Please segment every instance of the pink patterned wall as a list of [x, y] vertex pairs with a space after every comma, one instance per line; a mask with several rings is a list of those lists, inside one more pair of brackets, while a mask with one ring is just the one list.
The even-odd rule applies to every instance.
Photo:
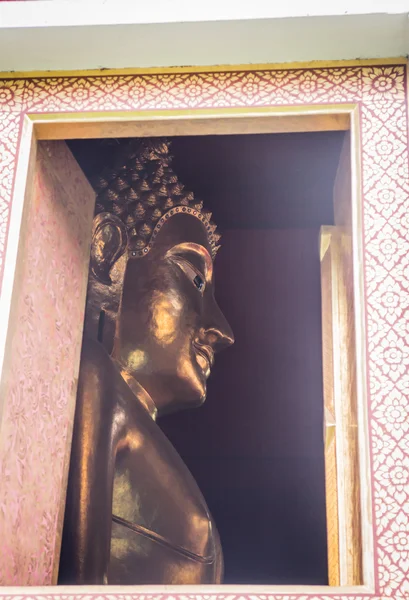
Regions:
[[94, 194], [64, 142], [41, 142], [38, 151], [32, 200], [27, 215], [27, 230], [22, 237], [21, 260], [23, 265], [13, 299], [14, 313], [10, 321], [12, 340], [6, 375], [0, 437], [0, 584], [51, 584], [57, 558], [56, 549], [63, 510], [63, 493], [68, 464], [67, 452], [73, 420], [81, 340], [78, 329], [83, 320], [88, 270], [87, 266], [94, 201]]
[[[362, 150], [362, 185], [364, 208], [365, 279], [369, 388], [369, 426], [372, 446], [371, 467], [374, 518], [376, 593], [358, 596], [376, 599], [389, 597], [400, 599], [409, 597], [409, 219], [408, 126], [405, 65], [396, 65], [189, 73], [118, 75], [8, 79], [0, 81], [0, 256], [3, 257], [7, 236], [21, 117], [26, 112], [38, 113], [136, 111], [237, 107], [324, 105], [331, 103], [356, 103], [360, 106]], [[30, 482], [31, 450], [35, 446], [38, 457], [57, 457], [61, 447], [58, 431], [42, 436], [42, 420], [26, 422], [24, 414], [37, 415], [34, 399], [25, 393], [23, 408], [17, 395], [9, 400], [10, 409], [19, 415], [13, 433], [14, 446], [8, 451], [18, 458], [10, 472], [10, 496], [17, 507], [23, 496], [27, 503], [32, 501]], [[226, 592], [207, 595], [205, 589], [195, 594], [139, 594], [135, 588], [129, 598], [175, 598], [179, 600], [211, 598], [235, 600], [239, 596]], [[247, 591], [242, 597], [254, 599], [300, 599], [306, 596], [301, 593], [263, 595], [255, 588], [253, 593]], [[8, 516], [15, 524], [15, 532], [21, 536], [28, 530], [30, 520], [15, 521], [14, 509]], [[316, 594], [314, 598], [353, 598], [357, 595], [346, 594]], [[48, 524], [52, 504], [44, 501], [43, 520]], [[58, 403], [49, 404], [53, 423], [59, 417]], [[125, 597], [108, 590], [101, 598], [114, 600]], [[84, 600], [89, 597], [77, 588], [70, 597]], [[31, 433], [31, 445], [27, 449], [23, 432]], [[39, 583], [46, 570], [39, 571], [36, 566]], [[55, 489], [55, 481], [50, 485], [49, 494]], [[51, 597], [60, 597], [54, 589]], [[14, 541], [9, 547], [15, 553]]]

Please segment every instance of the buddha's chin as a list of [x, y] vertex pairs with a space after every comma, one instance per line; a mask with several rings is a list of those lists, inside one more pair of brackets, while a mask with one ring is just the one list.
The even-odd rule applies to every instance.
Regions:
[[164, 410], [165, 413], [176, 412], [182, 410], [200, 407], [206, 401], [207, 391], [206, 378], [202, 370], [196, 361], [192, 361], [182, 377], [180, 371], [176, 380], [170, 387], [174, 389], [173, 399]]
[[195, 390], [194, 395], [193, 393], [185, 394], [183, 398], [179, 395], [177, 400], [166, 407], [161, 411], [161, 416], [167, 414], [183, 411], [189, 409], [199, 408], [206, 400], [206, 390], [201, 391]]
[[197, 356], [191, 358], [187, 367], [184, 371], [182, 378], [184, 381], [183, 387], [185, 391], [183, 394], [187, 407], [193, 407], [202, 405], [206, 398], [207, 392], [207, 380], [210, 374], [210, 365], [208, 360], [201, 356], [195, 355]]
[[207, 394], [207, 388], [205, 379], [202, 380], [204, 381], [200, 381], [199, 385], [196, 385], [192, 392], [187, 399], [186, 406], [188, 408], [192, 408], [199, 407], [205, 402]]
[[191, 393], [186, 398], [186, 408], [194, 408], [199, 407], [205, 402], [207, 394], [207, 390], [206, 379], [200, 369], [197, 377], [195, 382], [191, 389]]

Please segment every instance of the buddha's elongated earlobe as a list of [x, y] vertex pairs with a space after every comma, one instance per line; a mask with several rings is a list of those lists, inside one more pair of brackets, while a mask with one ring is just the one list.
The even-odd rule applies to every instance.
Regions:
[[113, 348], [116, 324], [118, 318], [122, 294], [123, 282], [127, 260], [126, 250], [128, 241], [126, 228], [121, 220], [111, 213], [100, 213], [94, 218], [90, 258], [90, 268], [88, 286], [85, 325], [85, 331], [87, 336], [100, 342], [110, 355]]
[[97, 215], [94, 219], [91, 249], [90, 266], [93, 273], [100, 282], [107, 285], [111, 285], [110, 271], [116, 262], [124, 253], [127, 246], [127, 232], [124, 223], [116, 216], [108, 212], [104, 212]]

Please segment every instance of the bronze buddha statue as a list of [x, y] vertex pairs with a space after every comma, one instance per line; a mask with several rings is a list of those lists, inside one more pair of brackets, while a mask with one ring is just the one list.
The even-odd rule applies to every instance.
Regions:
[[158, 139], [131, 141], [120, 147], [114, 163], [93, 183], [97, 193], [96, 216], [94, 220], [84, 338], [80, 370], [60, 569], [60, 582], [80, 584], [183, 584], [220, 583], [223, 565], [220, 541], [205, 501], [191, 474], [155, 421], [157, 415], [202, 404], [206, 396], [206, 384], [216, 352], [233, 343], [233, 334], [214, 297], [213, 266], [219, 237], [209, 215], [191, 193], [186, 192], [172, 169], [168, 142]]

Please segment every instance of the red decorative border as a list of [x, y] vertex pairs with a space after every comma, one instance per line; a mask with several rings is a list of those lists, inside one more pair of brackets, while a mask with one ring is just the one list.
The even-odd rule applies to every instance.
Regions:
[[[0, 80], [0, 261], [4, 258], [21, 119], [23, 113], [88, 112], [159, 110], [277, 106], [324, 105], [336, 103], [359, 103], [361, 110], [362, 176], [364, 223], [366, 309], [368, 332], [367, 346], [370, 393], [369, 417], [372, 446], [371, 478], [373, 487], [376, 576], [376, 595], [359, 596], [374, 599], [384, 597], [409, 598], [409, 255], [409, 218], [408, 127], [405, 66], [397, 65], [306, 69], [167, 74], [37, 78]], [[268, 595], [257, 593], [229, 594], [227, 585], [225, 593], [173, 594], [116, 594], [109, 591], [97, 595], [103, 599], [198, 600], [236, 600], [240, 597], [253, 600], [301, 600], [306, 594]], [[358, 597], [347, 594], [312, 595], [319, 600]], [[70, 597], [82, 600], [95, 596], [75, 591]], [[56, 594], [54, 589], [49, 598], [62, 598], [66, 593]], [[36, 591], [32, 598], [42, 598]]]

